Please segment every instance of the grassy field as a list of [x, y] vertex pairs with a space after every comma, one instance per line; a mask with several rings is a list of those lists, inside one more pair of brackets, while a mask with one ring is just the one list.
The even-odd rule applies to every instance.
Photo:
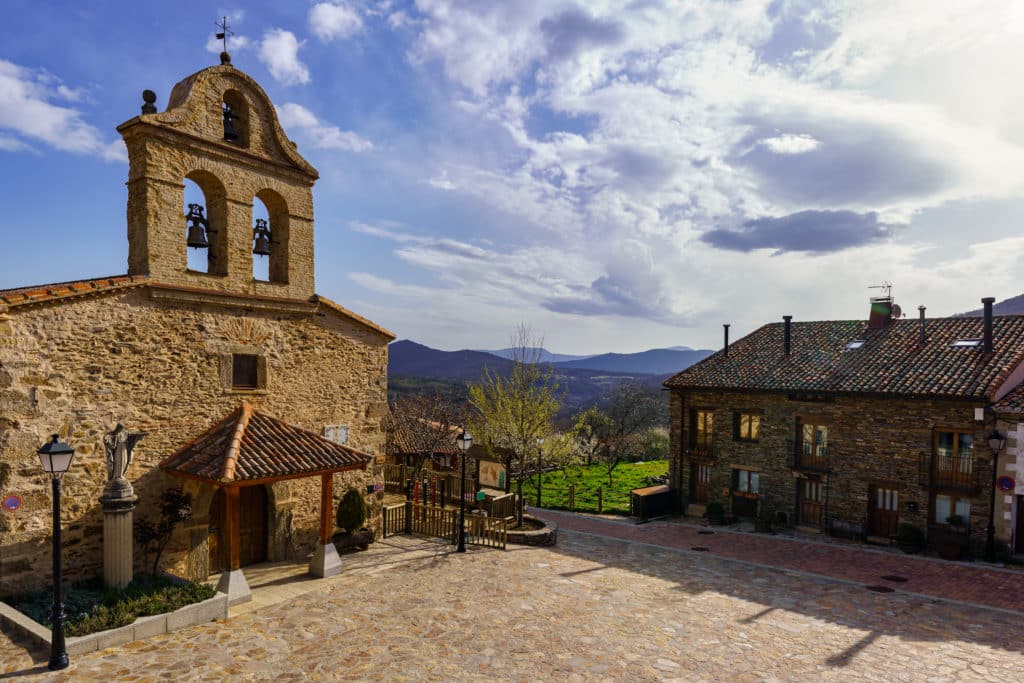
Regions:
[[[569, 509], [569, 485], [575, 485], [575, 510], [581, 511], [598, 512], [598, 488], [602, 490], [602, 513], [629, 515], [629, 491], [647, 485], [646, 477], [667, 475], [668, 460], [659, 460], [636, 463], [622, 463], [613, 471], [612, 486], [608, 486], [608, 476], [602, 466], [574, 467], [561, 471], [547, 472], [542, 475], [542, 507], [554, 509]], [[536, 505], [537, 478], [532, 477], [524, 483], [524, 495], [528, 505]]]

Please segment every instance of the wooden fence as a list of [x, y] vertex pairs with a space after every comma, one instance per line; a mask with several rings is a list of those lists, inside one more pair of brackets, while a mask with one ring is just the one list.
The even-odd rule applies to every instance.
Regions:
[[[452, 544], [457, 543], [459, 508], [443, 508], [419, 504], [407, 501], [401, 504], [385, 506], [383, 512], [383, 526], [382, 537], [386, 538], [401, 533], [415, 533], [449, 540]], [[503, 518], [493, 518], [468, 513], [465, 518], [466, 544], [506, 549], [507, 539], [507, 520]]]
[[[460, 489], [460, 474], [423, 469], [418, 472], [413, 468], [400, 464], [387, 464], [381, 465], [384, 481], [385, 491], [406, 494], [409, 478], [414, 479], [414, 497], [417, 502], [422, 502], [425, 491], [428, 504], [441, 505], [459, 502]], [[472, 477], [466, 477], [463, 488], [468, 494], [476, 492], [479, 488], [477, 480]]]

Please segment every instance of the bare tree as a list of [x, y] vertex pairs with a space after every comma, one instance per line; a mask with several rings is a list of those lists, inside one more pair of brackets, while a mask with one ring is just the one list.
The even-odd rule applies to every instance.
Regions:
[[611, 485], [614, 470], [620, 462], [637, 458], [644, 453], [644, 435], [652, 427], [656, 426], [661, 416], [661, 399], [653, 389], [636, 382], [626, 381], [616, 385], [608, 394], [608, 406], [606, 411], [600, 411], [584, 420], [584, 424], [593, 428], [593, 438], [601, 445], [596, 450], [596, 458], [605, 467]]
[[[537, 457], [539, 439], [547, 437], [552, 432], [552, 422], [562, 402], [562, 395], [553, 377], [553, 367], [541, 363], [543, 339], [534, 336], [528, 326], [520, 325], [513, 333], [511, 340], [513, 366], [510, 373], [503, 375], [486, 370], [479, 383], [469, 386], [470, 401], [476, 412], [471, 422], [472, 430], [491, 454], [503, 459], [509, 472], [514, 467], [518, 474], [517, 493], [521, 501], [523, 493], [523, 479], [531, 460]], [[522, 523], [520, 505], [518, 523]]]

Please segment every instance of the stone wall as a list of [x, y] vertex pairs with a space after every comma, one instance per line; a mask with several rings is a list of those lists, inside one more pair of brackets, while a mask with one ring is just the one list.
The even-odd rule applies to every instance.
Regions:
[[[971, 498], [970, 526], [975, 537], [984, 538], [989, 515], [989, 499], [992, 465], [986, 437], [992, 426], [974, 422], [974, 409], [984, 405], [980, 402], [854, 397], [840, 396], [831, 401], [792, 401], [784, 394], [702, 391], [672, 392], [670, 399], [670, 472], [673, 486], [688, 495], [690, 472], [685, 450], [691, 408], [713, 409], [714, 415], [710, 500], [722, 502], [729, 511], [732, 468], [736, 465], [760, 471], [760, 503], [795, 520], [798, 480], [792, 467], [797, 417], [808, 423], [817, 418], [829, 425], [828, 441], [831, 451], [832, 474], [822, 477], [828, 494], [827, 517], [855, 524], [864, 523], [868, 513], [868, 488], [873, 483], [894, 485], [899, 492], [899, 520], [926, 529], [931, 501], [928, 488], [922, 484], [921, 459], [932, 457], [934, 429], [943, 428], [965, 430], [974, 432], [975, 475], [982, 484], [981, 494]], [[760, 437], [756, 443], [733, 440], [733, 412], [740, 410], [761, 414]], [[1003, 517], [1011, 508], [1000, 495], [996, 513], [997, 539], [1010, 542], [1010, 521]]]
[[[76, 447], [75, 462], [64, 480], [63, 507], [66, 576], [73, 580], [102, 573], [102, 516], [98, 500], [107, 475], [102, 437], [117, 422], [148, 434], [136, 449], [128, 475], [140, 499], [135, 518], [153, 515], [161, 490], [185, 483], [158, 470], [157, 463], [234, 410], [243, 400], [287, 422], [320, 433], [325, 425], [349, 425], [349, 445], [376, 456], [383, 456], [388, 336], [328, 309], [299, 301], [294, 310], [253, 300], [232, 306], [195, 299], [145, 287], [70, 301], [14, 308], [0, 315], [0, 495], [17, 494], [24, 500], [20, 510], [0, 513], [0, 595], [45, 583], [50, 567], [50, 489], [35, 452], [50, 433], [59, 433]], [[318, 531], [320, 477], [282, 481], [271, 486], [271, 548], [299, 557], [312, 548]], [[196, 499], [193, 520], [176, 534], [164, 564], [192, 578], [206, 578], [206, 523], [213, 486], [188, 483]], [[256, 353], [266, 358], [266, 387], [255, 391], [234, 391], [224, 370], [232, 352]], [[335, 480], [336, 501], [351, 485], [363, 489], [376, 478], [372, 471], [337, 474]], [[380, 496], [366, 496], [375, 516], [379, 517]]]

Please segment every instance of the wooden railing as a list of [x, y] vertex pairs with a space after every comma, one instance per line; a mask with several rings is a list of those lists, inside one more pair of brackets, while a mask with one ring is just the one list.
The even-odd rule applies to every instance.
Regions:
[[[460, 487], [460, 474], [423, 469], [417, 472], [414, 468], [401, 464], [387, 463], [380, 466], [384, 482], [385, 492], [405, 494], [409, 478], [415, 478], [414, 485], [417, 502], [421, 502], [424, 488], [423, 480], [426, 480], [427, 500], [432, 504], [457, 503], [459, 499]], [[476, 492], [478, 488], [477, 481], [472, 477], [467, 477], [465, 481], [465, 490], [467, 494]], [[444, 501], [440, 500], [442, 490], [444, 494]]]
[[831, 453], [830, 449], [797, 441], [794, 457], [793, 468], [806, 471], [821, 472], [827, 472], [831, 471]]
[[406, 505], [403, 503], [398, 505], [384, 506], [383, 511], [383, 524], [382, 537], [384, 538], [405, 532], [406, 512]]
[[445, 538], [453, 540], [457, 538], [456, 533], [458, 522], [458, 510], [454, 508], [443, 508], [412, 504], [411, 525], [410, 533], [416, 533], [434, 537]]
[[930, 488], [937, 488], [951, 491], [969, 493], [977, 493], [982, 488], [978, 475], [976, 460], [973, 455], [947, 455], [939, 453], [934, 455], [922, 455], [920, 469], [921, 477], [921, 484]]
[[512, 519], [516, 517], [516, 493], [509, 493], [497, 497], [485, 500], [482, 507], [488, 512], [488, 516], [492, 518], [507, 519]]
[[466, 543], [476, 545], [501, 549], [506, 549], [507, 537], [507, 521], [502, 518], [485, 517], [476, 515], [468, 515], [466, 519]]

